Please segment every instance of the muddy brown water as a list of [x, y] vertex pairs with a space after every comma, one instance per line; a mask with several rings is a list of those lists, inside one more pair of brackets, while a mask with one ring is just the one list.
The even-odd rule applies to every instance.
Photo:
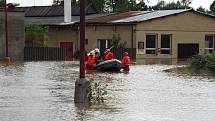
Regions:
[[[75, 61], [71, 62], [16, 62], [8, 66], [0, 63], [0, 120], [3, 121], [215, 121], [215, 79], [196, 75], [195, 76], [183, 74], [178, 75], [174, 73], [166, 72], [164, 70], [184, 65], [159, 64], [137, 65], [131, 66], [131, 70], [129, 74], [121, 73], [105, 73], [95, 72], [93, 76], [95, 80], [99, 80], [105, 85], [108, 92], [105, 103], [101, 104], [84, 106], [76, 105], [74, 103], [74, 86], [75, 81], [79, 76], [79, 71], [78, 62]], [[92, 76], [93, 75], [87, 75], [87, 77]]]

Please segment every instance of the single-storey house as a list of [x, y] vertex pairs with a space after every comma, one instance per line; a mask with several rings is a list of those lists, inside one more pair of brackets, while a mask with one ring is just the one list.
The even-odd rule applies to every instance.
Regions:
[[[96, 12], [86, 15], [86, 45], [87, 51], [97, 47], [101, 49], [107, 48], [109, 43], [112, 38], [114, 32], [120, 33], [121, 43], [126, 43], [125, 48], [132, 48], [136, 49], [135, 54], [137, 59], [144, 58], [168, 58], [172, 59], [183, 58], [187, 58], [195, 54], [202, 54], [214, 51], [215, 45], [215, 17], [213, 16], [198, 12], [192, 9], [182, 9], [178, 10], [169, 10], [147, 11], [132, 11], [121, 13], [110, 14], [106, 15], [102, 14], [97, 14]], [[79, 48], [79, 16], [72, 15], [72, 21], [68, 23], [63, 22], [63, 16], [52, 16], [45, 15], [41, 16], [26, 16], [26, 21], [31, 22], [35, 24], [40, 24], [49, 26], [49, 34], [48, 32], [49, 39], [47, 43], [49, 47], [66, 47], [71, 46], [71, 54], [80, 49]]]
[[[24, 52], [25, 40], [25, 36], [24, 17], [25, 16], [24, 11], [17, 11], [13, 10], [8, 12], [8, 51], [9, 57], [13, 60], [23, 60]], [[1, 60], [5, 58], [5, 53], [6, 49], [5, 44], [5, 18], [4, 9], [0, 8], [0, 60]]]

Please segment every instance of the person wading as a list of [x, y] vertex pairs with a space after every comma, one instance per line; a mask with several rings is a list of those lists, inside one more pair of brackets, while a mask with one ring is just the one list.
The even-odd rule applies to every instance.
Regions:
[[98, 63], [102, 62], [101, 55], [100, 57], [100, 52], [98, 48], [96, 48], [94, 49], [95, 57], [95, 64], [100, 64]]
[[114, 59], [114, 54], [109, 50], [111, 49], [107, 49], [105, 52], [104, 60], [107, 61], [105, 60], [110, 60]]
[[122, 67], [123, 71], [129, 71], [130, 70], [129, 66], [131, 63], [131, 61], [128, 53], [126, 52], [125, 51], [124, 56], [122, 60]]
[[96, 60], [94, 55], [93, 52], [90, 52], [90, 53], [87, 58], [86, 63], [86, 68], [89, 70], [93, 70], [94, 64], [95, 64], [95, 60]]

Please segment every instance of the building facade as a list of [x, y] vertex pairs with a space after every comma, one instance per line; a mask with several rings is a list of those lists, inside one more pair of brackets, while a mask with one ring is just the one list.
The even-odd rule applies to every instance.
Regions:
[[[9, 57], [13, 60], [23, 60], [24, 53], [25, 39], [25, 32], [24, 23], [25, 25], [24, 18], [24, 12], [14, 11], [12, 12], [8, 12], [8, 47]], [[0, 10], [0, 59], [3, 59], [5, 56], [5, 18], [3, 10]]]
[[202, 54], [206, 53], [211, 52], [215, 49], [215, 18], [211, 16], [206, 15], [193, 11], [189, 11], [178, 14], [154, 19], [148, 21], [141, 22], [136, 25], [136, 39], [137, 37], [136, 43], [138, 47], [137, 50], [137, 58], [180, 58], [178, 59], [184, 58], [188, 58], [195, 54]]
[[[135, 54], [137, 59], [141, 59], [144, 58], [148, 59], [153, 58], [160, 58], [179, 59], [188, 58], [196, 54], [202, 54], [214, 51], [215, 45], [215, 17], [211, 15], [203, 14], [191, 9], [183, 9], [181, 10], [170, 10], [148, 11], [131, 11], [123, 13], [119, 13], [106, 15], [95, 14], [86, 16], [86, 46], [87, 52], [97, 47], [103, 50], [106, 48], [108, 48], [114, 32], [119, 33], [121, 39], [120, 43], [126, 43], [124, 47], [127, 48], [137, 49]], [[65, 24], [60, 23], [50, 24], [43, 24], [49, 26], [49, 39], [47, 43], [49, 47], [66, 47], [71, 46], [70, 50], [72, 49], [73, 54], [79, 50], [79, 45], [80, 41], [79, 36], [79, 18], [75, 18], [71, 23]], [[35, 21], [31, 16], [28, 20]], [[42, 21], [47, 22], [44, 18], [40, 22], [41, 25]]]

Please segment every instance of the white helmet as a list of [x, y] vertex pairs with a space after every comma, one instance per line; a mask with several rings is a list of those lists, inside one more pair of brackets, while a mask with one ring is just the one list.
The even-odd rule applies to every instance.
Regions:
[[96, 52], [99, 53], [100, 52], [98, 48], [95, 48], [94, 50], [95, 54]]

